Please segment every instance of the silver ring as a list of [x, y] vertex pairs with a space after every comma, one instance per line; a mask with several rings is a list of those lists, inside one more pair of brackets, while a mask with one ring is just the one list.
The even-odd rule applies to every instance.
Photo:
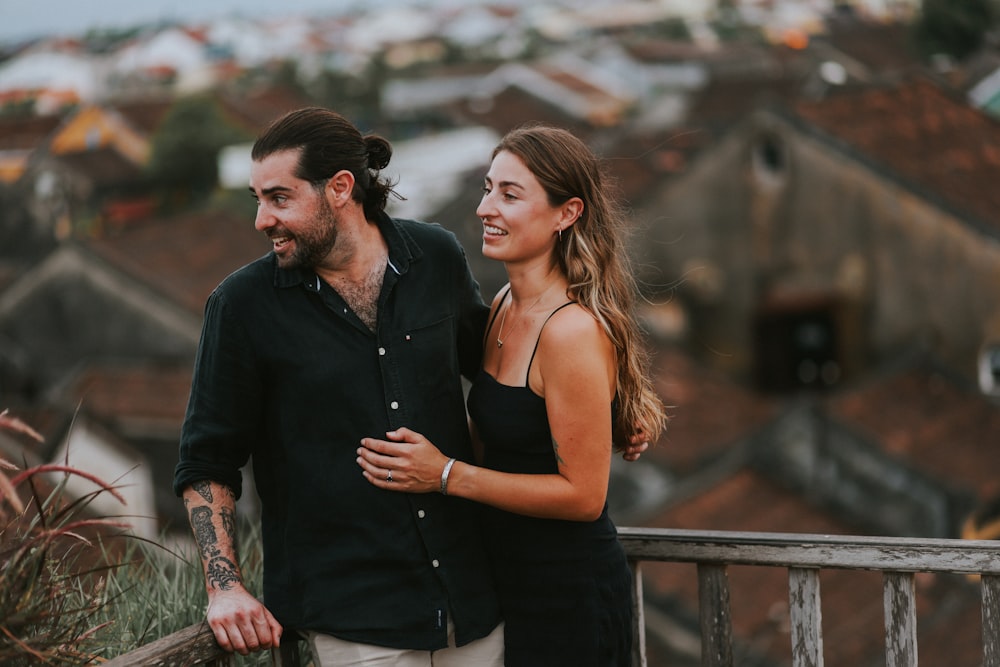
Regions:
[[386, 482], [390, 483], [393, 482], [392, 471], [388, 470], [386, 478]]

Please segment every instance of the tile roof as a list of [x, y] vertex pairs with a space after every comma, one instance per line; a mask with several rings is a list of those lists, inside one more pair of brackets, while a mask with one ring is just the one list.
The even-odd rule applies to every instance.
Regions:
[[573, 132], [579, 136], [585, 136], [592, 128], [583, 120], [577, 118], [550, 102], [529, 94], [519, 88], [508, 86], [487, 99], [463, 100], [454, 103], [449, 107], [456, 115], [468, 119], [468, 123], [490, 127], [502, 134], [519, 125], [530, 122], [538, 122], [555, 124]]
[[945, 205], [996, 232], [1000, 232], [1000, 190], [995, 185], [1000, 182], [1000, 122], [969, 106], [964, 99], [923, 78], [916, 78], [896, 86], [847, 92], [817, 101], [800, 100], [792, 105], [795, 114], [851, 151], [871, 161], [925, 196], [939, 200]]
[[128, 226], [116, 234], [88, 241], [84, 244], [102, 258], [127, 274], [138, 279], [194, 313], [201, 314], [207, 297], [215, 286], [232, 271], [266, 253], [270, 247], [264, 235], [254, 229], [253, 220], [229, 213], [214, 211], [206, 211], [179, 215]]
[[[249, 133], [254, 134], [264, 129], [268, 123], [284, 113], [310, 104], [309, 100], [289, 88], [281, 86], [267, 86], [237, 93], [230, 90], [219, 90], [215, 92], [215, 98], [230, 120]], [[166, 97], [146, 97], [138, 99], [118, 100], [108, 105], [119, 113], [136, 129], [150, 136], [155, 132], [173, 105], [176, 100]]]
[[152, 480], [157, 515], [161, 529], [170, 523], [183, 528], [186, 522], [181, 502], [172, 493], [173, 472], [178, 461], [178, 446], [183, 419], [190, 390], [193, 364], [189, 363], [113, 362], [87, 364], [67, 385], [62, 393], [63, 401], [80, 407], [80, 413], [94, 420], [114, 438], [144, 460]]
[[678, 474], [691, 473], [729, 451], [743, 439], [759, 429], [777, 414], [778, 403], [738, 385], [721, 373], [703, 367], [682, 351], [669, 346], [655, 351], [653, 372], [658, 392], [667, 406], [671, 418], [660, 444], [648, 452], [647, 457]]
[[61, 154], [53, 158], [67, 167], [91, 180], [97, 187], [118, 188], [139, 182], [142, 175], [141, 168], [114, 148], [108, 147], [92, 150]]
[[158, 365], [153, 363], [131, 364], [90, 364], [73, 381], [67, 391], [70, 398], [88, 412], [106, 423], [140, 422], [175, 427], [178, 432], [184, 416], [192, 375], [191, 364], [180, 364]]
[[59, 126], [64, 119], [56, 116], [32, 116], [30, 117], [20, 117], [0, 118], [0, 151], [11, 150], [32, 150], [40, 146]]
[[915, 50], [910, 26], [902, 22], [889, 22], [862, 20], [856, 17], [836, 16], [826, 20], [826, 33], [818, 39], [828, 44], [845, 55], [862, 64], [873, 74], [877, 76], [900, 74], [912, 70], [920, 64], [919, 55]]
[[146, 97], [112, 102], [109, 106], [117, 112], [135, 129], [149, 136], [154, 133], [173, 104], [175, 100], [165, 97]]
[[930, 364], [921, 364], [876, 377], [852, 391], [832, 396], [827, 403], [827, 409], [832, 416], [860, 430], [882, 446], [888, 454], [923, 471], [951, 488], [974, 493], [981, 502], [1000, 494], [1000, 479], [994, 466], [985, 463], [1000, 460], [1000, 406], [971, 387], [954, 379], [945, 371], [936, 369]]
[[217, 94], [217, 98], [225, 111], [248, 132], [255, 135], [265, 129], [270, 122], [290, 111], [315, 104], [290, 88], [282, 86], [267, 86], [239, 94], [221, 92]]
[[690, 123], [697, 128], [706, 128], [716, 133], [721, 133], [759, 106], [778, 103], [790, 103], [801, 94], [802, 82], [800, 77], [788, 75], [773, 76], [767, 75], [756, 75], [732, 79], [718, 79], [710, 81], [707, 85], [692, 96], [692, 104], [689, 113]]

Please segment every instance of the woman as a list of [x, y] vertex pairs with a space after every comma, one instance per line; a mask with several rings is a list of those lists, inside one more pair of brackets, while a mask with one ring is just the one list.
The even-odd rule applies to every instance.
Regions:
[[483, 255], [505, 263], [510, 282], [494, 298], [481, 369], [467, 399], [471, 425], [481, 452], [481, 466], [446, 458], [419, 434], [404, 428], [387, 434], [387, 440], [363, 439], [358, 459], [368, 481], [382, 488], [410, 492], [442, 492], [486, 504], [485, 532], [494, 562], [505, 625], [505, 664], [509, 666], [616, 666], [629, 664], [632, 635], [631, 575], [614, 526], [607, 514], [607, 494], [613, 443], [616, 435], [638, 431], [654, 442], [664, 425], [663, 408], [643, 370], [646, 366], [640, 335], [632, 315], [635, 287], [625, 259], [622, 235], [624, 219], [603, 186], [598, 161], [582, 141], [562, 129], [532, 125], [509, 132], [494, 151], [477, 214], [483, 222]]

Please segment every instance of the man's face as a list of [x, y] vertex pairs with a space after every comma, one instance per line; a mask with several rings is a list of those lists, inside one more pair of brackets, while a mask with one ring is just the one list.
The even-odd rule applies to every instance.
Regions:
[[336, 244], [338, 221], [325, 196], [310, 183], [294, 175], [299, 156], [299, 150], [287, 150], [272, 154], [252, 164], [250, 190], [259, 205], [254, 228], [265, 233], [272, 242], [279, 266], [283, 268], [310, 268], [319, 265], [329, 254]]

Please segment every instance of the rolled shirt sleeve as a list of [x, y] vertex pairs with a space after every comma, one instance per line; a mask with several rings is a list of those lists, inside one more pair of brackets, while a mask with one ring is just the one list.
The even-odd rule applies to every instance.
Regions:
[[238, 498], [242, 489], [242, 476], [240, 470], [249, 460], [255, 440], [261, 432], [261, 389], [259, 376], [254, 367], [254, 354], [242, 323], [230, 313], [223, 293], [217, 289], [207, 301], [200, 345], [196, 358], [193, 382], [180, 442], [180, 461], [175, 470], [174, 492], [180, 496], [185, 488], [198, 481], [210, 480], [229, 486]]

